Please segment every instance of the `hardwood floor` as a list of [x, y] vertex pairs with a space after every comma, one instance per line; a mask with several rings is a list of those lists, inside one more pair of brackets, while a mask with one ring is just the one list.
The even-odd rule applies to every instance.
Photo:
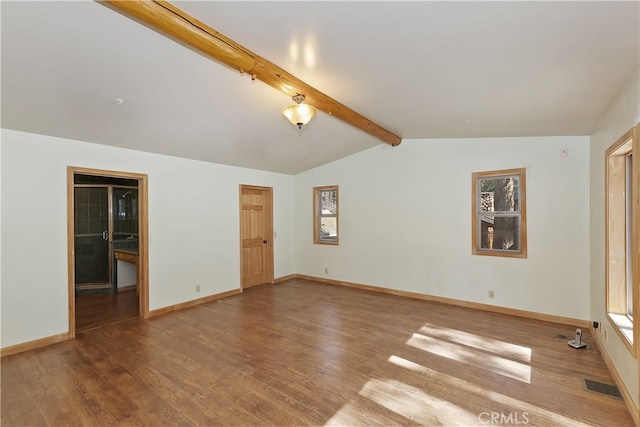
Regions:
[[70, 425], [112, 426], [117, 425], [444, 425], [489, 425], [494, 424], [632, 426], [633, 421], [622, 401], [582, 390], [582, 378], [614, 383], [588, 333], [583, 336], [589, 348], [575, 351], [558, 335], [571, 336], [576, 328], [446, 305], [293, 279], [280, 284], [254, 287], [241, 294], [147, 320], [137, 318], [79, 333], [74, 340], [2, 358], [1, 422], [3, 426]]
[[115, 323], [138, 316], [138, 297], [134, 288], [133, 290], [111, 294], [100, 294], [76, 296], [76, 330], [81, 331], [110, 324]]

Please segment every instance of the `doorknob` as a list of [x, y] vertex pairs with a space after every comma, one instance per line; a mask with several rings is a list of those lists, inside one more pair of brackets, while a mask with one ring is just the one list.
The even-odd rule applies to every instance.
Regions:
[[103, 231], [102, 236], [103, 240], [106, 240], [104, 241], [108, 240], [108, 231]]
[[267, 241], [267, 240], [263, 240], [263, 244], [269, 243]]

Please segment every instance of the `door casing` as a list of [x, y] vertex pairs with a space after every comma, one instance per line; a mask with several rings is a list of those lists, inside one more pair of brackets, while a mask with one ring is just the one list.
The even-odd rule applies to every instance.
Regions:
[[[274, 262], [273, 239], [273, 188], [240, 184], [240, 207], [239, 205], [240, 227], [240, 265], [241, 289], [267, 283], [274, 284]], [[245, 223], [246, 220], [243, 214], [243, 196], [258, 192], [262, 194], [263, 204], [262, 210], [263, 214], [262, 219], [262, 226], [260, 232], [262, 238], [267, 241], [262, 247], [262, 263], [263, 273], [261, 283], [248, 283], [245, 266], [247, 262], [250, 262], [243, 247], [244, 234], [243, 230], [249, 225]]]
[[69, 338], [75, 338], [76, 331], [75, 318], [75, 279], [74, 210], [74, 175], [79, 174], [118, 178], [134, 179], [138, 181], [138, 217], [139, 249], [137, 279], [139, 295], [139, 317], [149, 318], [148, 258], [148, 176], [144, 174], [86, 168], [82, 167], [67, 166], [67, 202], [68, 284], [69, 328]]

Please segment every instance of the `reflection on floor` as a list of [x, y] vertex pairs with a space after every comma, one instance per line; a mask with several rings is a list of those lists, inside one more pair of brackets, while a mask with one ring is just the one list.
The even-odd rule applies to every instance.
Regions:
[[236, 295], [146, 319], [135, 318], [112, 325], [83, 331], [72, 340], [1, 358], [0, 388], [3, 392], [0, 404], [2, 426], [46, 426], [79, 425], [105, 427], [125, 425], [164, 426], [413, 426], [417, 425], [476, 426], [635, 426], [624, 401], [585, 391], [582, 379], [587, 378], [613, 385], [613, 379], [588, 329], [582, 332], [587, 348], [576, 350], [567, 345], [567, 337], [574, 333], [575, 327], [332, 285], [295, 279], [277, 284], [252, 287]]
[[76, 306], [75, 310], [76, 314], [76, 331], [81, 331], [101, 326], [116, 323], [134, 317], [138, 317], [138, 296], [135, 290], [123, 292], [102, 294], [84, 295], [76, 296]]

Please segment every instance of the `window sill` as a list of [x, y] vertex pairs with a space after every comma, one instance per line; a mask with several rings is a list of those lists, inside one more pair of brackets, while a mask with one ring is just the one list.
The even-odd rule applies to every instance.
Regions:
[[337, 246], [338, 244], [338, 242], [336, 241], [315, 241], [312, 243], [320, 245], [330, 245]]
[[613, 313], [608, 313], [608, 316], [614, 328], [623, 339], [623, 340], [635, 355], [634, 349], [633, 330], [633, 323], [631, 319], [626, 315]]

